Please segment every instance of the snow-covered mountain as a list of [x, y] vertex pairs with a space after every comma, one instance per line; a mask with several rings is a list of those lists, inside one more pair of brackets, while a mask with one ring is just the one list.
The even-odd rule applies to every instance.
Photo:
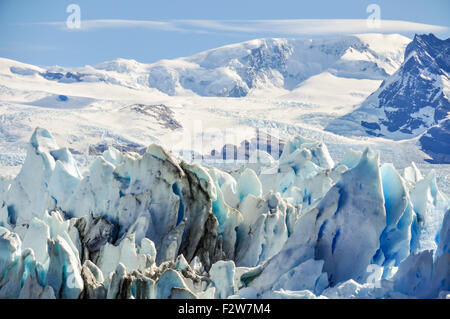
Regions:
[[[0, 57], [0, 103], [2, 108], [0, 136], [2, 141], [0, 145], [0, 162], [17, 163], [15, 152], [24, 152], [29, 135], [36, 126], [51, 127], [58, 142], [69, 141], [73, 154], [96, 153], [105, 149], [105, 145], [112, 145], [122, 150], [133, 150], [141, 152], [151, 141], [173, 146], [172, 134], [175, 129], [193, 132], [195, 123], [201, 121], [212, 129], [233, 129], [241, 139], [234, 144], [256, 137], [241, 132], [249, 128], [275, 128], [285, 131], [302, 127], [316, 135], [331, 120], [352, 110], [380, 85], [378, 84], [401, 65], [404, 49], [411, 40], [400, 35], [367, 34], [326, 39], [303, 40], [295, 39], [261, 39], [230, 45], [200, 53], [191, 57], [160, 61], [153, 64], [143, 64], [132, 60], [118, 59], [96, 65], [74, 68], [38, 67]], [[209, 138], [204, 145], [210, 145], [209, 149], [195, 151], [206, 154], [215, 149], [220, 151], [227, 142], [215, 143]], [[246, 95], [237, 100], [236, 96]]]
[[437, 38], [432, 34], [427, 35], [416, 35], [414, 39], [406, 48], [404, 61], [400, 68], [391, 76], [382, 82], [380, 87], [363, 102], [360, 108], [349, 114], [342, 117], [327, 128], [332, 131], [353, 135], [357, 134], [379, 136], [396, 139], [408, 139], [422, 134], [433, 126], [438, 125], [449, 116], [450, 108], [450, 39], [442, 40]]
[[[322, 40], [267, 39], [255, 40], [204, 52], [188, 58], [158, 62], [150, 67], [149, 85], [171, 95], [186, 90], [190, 90], [202, 96], [229, 96], [238, 97], [247, 95], [250, 90], [256, 88], [281, 88], [292, 90], [305, 80], [326, 70], [339, 77], [375, 79], [383, 79], [397, 69], [402, 60], [402, 50], [409, 39], [396, 35], [378, 37], [352, 36]], [[380, 46], [378, 42], [389, 43], [388, 47]]]
[[347, 78], [382, 80], [395, 71], [402, 62], [404, 47], [411, 40], [399, 35], [375, 35], [358, 35], [327, 39], [304, 40], [292, 39], [260, 39], [226, 46], [200, 53], [191, 57], [160, 61], [156, 63], [147, 65], [131, 60], [118, 59], [93, 66], [69, 69], [54, 67], [44, 69], [31, 67], [10, 66], [10, 72], [21, 75], [37, 75], [48, 80], [67, 83], [96, 81], [137, 88], [151, 87], [169, 95], [182, 95], [194, 93], [203, 96], [243, 97], [247, 95], [251, 89], [260, 89], [277, 88], [292, 90], [308, 78], [326, 71], [338, 77]]

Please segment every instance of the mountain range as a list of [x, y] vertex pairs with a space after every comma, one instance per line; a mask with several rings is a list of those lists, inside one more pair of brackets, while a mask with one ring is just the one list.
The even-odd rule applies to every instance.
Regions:
[[169, 95], [182, 95], [193, 93], [204, 96], [239, 97], [246, 96], [250, 90], [257, 88], [280, 88], [291, 90], [298, 88], [300, 84], [312, 76], [328, 71], [337, 77], [383, 80], [398, 68], [402, 60], [404, 47], [410, 40], [400, 35], [356, 35], [336, 38], [307, 40], [267, 38], [250, 41], [226, 46], [200, 53], [190, 57], [161, 61], [151, 64], [143, 64], [133, 60], [118, 59], [91, 66], [70, 69], [59, 67], [39, 68], [24, 66], [12, 66], [9, 71], [21, 75], [31, 75], [36, 74], [48, 80], [66, 83], [99, 81], [138, 88], [143, 87], [151, 87]]
[[[436, 163], [449, 163], [447, 143], [448, 132], [446, 123], [449, 110], [449, 40], [441, 40], [432, 35], [416, 35], [412, 41], [401, 35], [364, 34], [324, 39], [259, 39], [217, 48], [188, 57], [145, 64], [132, 60], [118, 59], [91, 66], [69, 68], [56, 66], [40, 67], [0, 58], [0, 101], [7, 105], [17, 105], [2, 116], [5, 123], [0, 130], [9, 147], [26, 144], [26, 136], [34, 129], [28, 122], [36, 123], [39, 112], [35, 106], [74, 113], [78, 110], [73, 130], [79, 130], [83, 119], [97, 111], [110, 119], [96, 126], [90, 118], [82, 129], [97, 130], [86, 135], [109, 136], [120, 150], [124, 144], [141, 150], [149, 140], [157, 140], [169, 130], [186, 128], [194, 119], [185, 115], [196, 112], [195, 119], [209, 119], [210, 109], [206, 114], [202, 107], [210, 102], [207, 98], [217, 98], [214, 103], [215, 113], [225, 117], [236, 125], [236, 120], [246, 127], [250, 123], [270, 121], [270, 126], [280, 127], [282, 122], [289, 126], [325, 130], [341, 136], [369, 136], [400, 140], [417, 139], [416, 144], [431, 157], [429, 161]], [[149, 129], [132, 134], [125, 126], [116, 124], [125, 116], [131, 121], [140, 115], [139, 121], [146, 120]], [[247, 105], [237, 111], [219, 104], [235, 104], [233, 98]], [[74, 140], [74, 153], [92, 147]], [[257, 116], [250, 107], [246, 110], [248, 101], [260, 105]], [[26, 107], [28, 111], [17, 116], [18, 105]], [[188, 106], [194, 108], [198, 105], [194, 112], [187, 111]], [[132, 125], [137, 130], [141, 130], [141, 125]], [[225, 143], [214, 147], [220, 150]], [[108, 144], [103, 140], [99, 147]], [[108, 133], [97, 133], [100, 129]]]

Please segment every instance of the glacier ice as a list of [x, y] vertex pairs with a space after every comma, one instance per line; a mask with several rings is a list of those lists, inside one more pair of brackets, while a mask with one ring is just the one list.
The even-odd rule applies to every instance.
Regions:
[[323, 267], [324, 261], [320, 260], [308, 259], [308, 260], [293, 268], [288, 272], [282, 275], [277, 281], [273, 287], [273, 291], [277, 291], [283, 289], [285, 290], [296, 291], [308, 290], [315, 293], [316, 295], [320, 295], [324, 289], [328, 286], [328, 278], [327, 274], [323, 272]]
[[60, 149], [48, 131], [44, 129], [39, 128], [35, 130], [28, 146], [26, 161], [17, 177], [13, 180], [6, 195], [6, 200], [10, 221], [14, 224], [27, 223], [34, 217], [40, 217], [46, 209], [54, 209], [58, 205], [63, 204], [73, 192], [81, 177], [71, 153], [66, 149]]
[[220, 260], [222, 261], [218, 261], [211, 267], [210, 272], [212, 282], [214, 285], [217, 298], [221, 298], [223, 299], [234, 294], [236, 288], [234, 282], [235, 266], [233, 261], [226, 261]]
[[333, 186], [317, 207], [316, 225], [318, 226], [317, 239], [315, 247], [315, 257], [324, 260], [324, 269], [328, 274], [331, 285], [349, 279], [358, 279], [379, 249], [379, 239], [386, 222], [386, 216], [382, 191], [381, 178], [378, 163], [378, 155], [368, 149], [363, 154], [360, 161], [356, 167], [343, 173], [340, 181]]
[[238, 266], [243, 266], [252, 267], [273, 256], [280, 251], [284, 243], [288, 239], [288, 234], [286, 222], [287, 218], [286, 210], [287, 206], [277, 194], [269, 193], [263, 198], [249, 195], [240, 203], [239, 208], [243, 216], [243, 221], [237, 228], [238, 243], [236, 247], [236, 262]]
[[414, 215], [413, 208], [404, 181], [392, 164], [385, 164], [381, 166], [381, 170], [383, 193], [385, 199], [386, 221], [386, 226], [381, 235], [380, 242], [380, 247], [384, 265], [390, 264], [396, 266], [409, 255], [411, 238], [411, 226]]
[[445, 212], [450, 208], [450, 204], [447, 198], [440, 191], [436, 183], [436, 178], [434, 170], [431, 170], [423, 179], [418, 181], [411, 190], [410, 193], [411, 199], [414, 206], [415, 216], [412, 226], [412, 232], [411, 251], [418, 252], [425, 250], [436, 250], [438, 238]]
[[436, 253], [438, 257], [439, 256], [446, 253], [450, 253], [450, 210], [447, 210], [440, 230], [438, 242], [438, 248]]
[[83, 177], [69, 149], [58, 147], [48, 130], [37, 128], [31, 137], [24, 165], [16, 178], [0, 179], [0, 298], [134, 298], [139, 299], [162, 298], [439, 298], [447, 296], [450, 289], [450, 204], [447, 196], [439, 191], [433, 170], [424, 177], [413, 163], [400, 174], [391, 163], [380, 164], [378, 153], [369, 149], [362, 152], [350, 150], [338, 164], [332, 160], [325, 144], [301, 137], [288, 141], [280, 157], [276, 159], [259, 150], [251, 154], [249, 162], [232, 171], [185, 162], [158, 145], [151, 145], [144, 154], [126, 153], [110, 148], [95, 160]]

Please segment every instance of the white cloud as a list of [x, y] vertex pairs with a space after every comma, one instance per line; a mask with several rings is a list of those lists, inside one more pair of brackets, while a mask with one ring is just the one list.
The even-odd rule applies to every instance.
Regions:
[[[81, 30], [89, 30], [103, 28], [115, 28], [138, 27], [156, 30], [178, 32], [194, 32], [198, 33], [213, 32], [242, 33], [247, 33], [289, 35], [314, 35], [337, 34], [362, 33], [372, 32], [383, 33], [403, 33], [407, 32], [430, 33], [448, 32], [449, 28], [444, 26], [432, 25], [406, 21], [392, 20], [381, 20], [378, 27], [370, 27], [366, 19], [307, 19], [285, 20], [169, 20], [165, 21], [145, 20], [105, 19], [99, 20], [81, 20]], [[65, 22], [48, 22], [40, 24], [51, 25], [66, 28]]]
[[[81, 20], [80, 28], [78, 30], [82, 31], [87, 30], [97, 29], [104, 28], [116, 28], [137, 27], [141, 27], [151, 29], [161, 30], [168, 31], [184, 31], [177, 28], [173, 23], [169, 22], [148, 20], [136, 20], [114, 19], [98, 19], [96, 20]], [[39, 24], [43, 25], [47, 25], [68, 29], [65, 22], [44, 22]]]

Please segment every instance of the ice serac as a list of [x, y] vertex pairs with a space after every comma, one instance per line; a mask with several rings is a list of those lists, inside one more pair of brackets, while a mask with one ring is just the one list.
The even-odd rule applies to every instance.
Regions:
[[329, 154], [328, 150], [325, 144], [308, 139], [299, 136], [290, 140], [285, 146], [283, 150], [283, 154], [281, 155], [280, 160], [286, 159], [293, 153], [298, 150], [306, 152], [305, 157], [312, 162], [318, 166], [325, 168], [331, 168], [334, 166], [334, 162]]
[[367, 267], [380, 249], [379, 239], [386, 224], [386, 218], [379, 166], [378, 154], [367, 148], [362, 155], [360, 161], [356, 167], [343, 173], [338, 183], [332, 187], [314, 209], [302, 215], [296, 224], [294, 232], [289, 238], [281, 251], [264, 264], [261, 274], [255, 276], [250, 285], [257, 288], [260, 292], [267, 291], [283, 275], [308, 259], [323, 260], [323, 272], [327, 272], [329, 284], [333, 286], [348, 279], [360, 280]]
[[253, 170], [249, 169], [245, 169], [243, 173], [242, 173], [240, 177], [237, 185], [237, 189], [240, 201], [242, 201], [246, 196], [251, 195], [258, 197], [262, 195], [262, 186], [256, 174]]
[[436, 251], [439, 233], [442, 226], [445, 212], [450, 208], [450, 204], [446, 196], [441, 193], [436, 182], [436, 175], [434, 170], [431, 170], [425, 178], [417, 182], [414, 187], [410, 192], [411, 200], [414, 207], [415, 217], [413, 220], [411, 234], [411, 252], [417, 253], [424, 250], [431, 250]]
[[[299, 136], [288, 141], [285, 146], [278, 162], [275, 166], [276, 169], [271, 171], [261, 170], [259, 177], [262, 181], [263, 187], [265, 193], [271, 190], [280, 192], [281, 196], [287, 199], [292, 205], [296, 206], [301, 205], [304, 212], [310, 208], [314, 207], [317, 203], [331, 187], [333, 183], [332, 176], [332, 169], [335, 165], [329, 154], [325, 144]], [[290, 233], [292, 230], [292, 225], [290, 225]]]
[[19, 235], [2, 229], [2, 243], [8, 247], [9, 254], [2, 253], [1, 256], [9, 256], [9, 260], [2, 258], [7, 266], [0, 277], [0, 294], [5, 298], [78, 298], [83, 288], [83, 284], [80, 274], [80, 256], [76, 245], [78, 237], [71, 233], [68, 221], [64, 222], [60, 220], [61, 215], [53, 212], [49, 214], [45, 212], [42, 219], [34, 217], [28, 229], [23, 236], [23, 243], [20, 239]]
[[83, 279], [84, 289], [80, 297], [84, 299], [105, 299], [107, 291], [103, 284], [104, 279], [101, 270], [93, 263], [90, 260], [86, 260], [82, 267], [81, 271], [81, 275]]
[[28, 248], [32, 249], [35, 255], [36, 261], [43, 265], [47, 262], [49, 257], [48, 252], [48, 247], [47, 242], [50, 237], [50, 229], [47, 224], [43, 221], [36, 218], [33, 218], [30, 226], [24, 237], [22, 244], [22, 248]]
[[84, 287], [83, 280], [81, 276], [81, 267], [79, 259], [75, 255], [66, 241], [58, 235], [55, 240], [49, 240], [48, 244], [49, 248], [50, 263], [47, 274], [48, 285], [52, 287], [55, 292], [58, 292], [58, 298], [69, 299], [77, 299], [80, 295]]
[[[38, 129], [33, 136], [26, 164], [17, 178], [1, 180], [0, 233], [0, 298], [114, 298], [123, 299], [178, 298], [440, 298], [450, 292], [449, 201], [439, 190], [433, 170], [424, 179], [414, 163], [400, 175], [392, 164], [380, 165], [378, 154], [368, 149], [363, 152], [350, 151], [337, 165], [332, 161], [324, 144], [300, 137], [288, 141], [279, 160], [259, 152], [251, 156], [255, 160], [231, 172], [184, 162], [157, 145], [150, 146], [144, 154], [123, 153], [111, 148], [93, 162], [86, 176], [81, 177], [68, 150], [59, 148], [48, 132]], [[31, 169], [40, 170], [32, 179], [26, 179]], [[31, 187], [43, 197], [36, 197]]]
[[234, 284], [235, 266], [233, 261], [218, 261], [211, 267], [210, 272], [211, 278], [213, 283], [216, 288], [216, 297], [219, 298], [224, 299], [229, 296], [234, 294], [236, 288]]
[[427, 298], [431, 288], [431, 283], [433, 268], [433, 252], [428, 249], [417, 254], [411, 254], [403, 261], [394, 277], [394, 289], [406, 295], [421, 298]]
[[209, 171], [215, 186], [216, 198], [212, 203], [212, 212], [217, 219], [218, 225], [217, 232], [219, 237], [222, 241], [222, 249], [226, 259], [234, 259], [235, 255], [235, 250], [237, 235], [236, 229], [241, 223], [243, 218], [241, 212], [235, 208], [237, 208], [239, 201], [235, 190], [236, 188], [236, 182], [232, 176], [215, 168], [210, 168]]
[[286, 222], [287, 218], [287, 203], [276, 193], [274, 194], [270, 192], [263, 197], [256, 197], [252, 195], [248, 195], [239, 205], [239, 209], [242, 213], [243, 219], [242, 223], [237, 227], [237, 231], [236, 264], [239, 266], [253, 267], [270, 258], [280, 251], [288, 237], [288, 231]]
[[409, 255], [410, 250], [411, 232], [411, 226], [413, 218], [415, 215], [413, 209], [405, 183], [392, 164], [385, 164], [381, 166], [381, 172], [384, 200], [385, 198], [386, 220], [386, 226], [380, 238], [380, 246], [382, 255], [378, 255], [379, 262], [385, 265], [391, 265], [396, 266]]
[[4, 274], [10, 264], [14, 262], [17, 257], [20, 256], [21, 250], [21, 241], [19, 236], [15, 233], [10, 231], [4, 227], [0, 227], [0, 274]]
[[34, 132], [31, 138], [28, 146], [26, 159], [19, 174], [12, 182], [6, 197], [6, 203], [11, 223], [29, 223], [34, 216], [39, 217], [47, 210], [54, 209], [57, 205], [61, 205], [70, 197], [81, 178], [80, 174], [73, 158], [69, 151], [64, 148], [59, 148], [52, 136], [47, 130], [38, 127]]
[[280, 277], [273, 287], [274, 292], [275, 291], [283, 289], [293, 291], [297, 291], [308, 290], [317, 295], [321, 294], [324, 288], [328, 287], [328, 281], [327, 274], [322, 272], [324, 262], [320, 260], [309, 259], [294, 268]]
[[[175, 294], [178, 288], [178, 292], [181, 290], [185, 291], [186, 293], [190, 291], [185, 284], [183, 279], [181, 275], [176, 271], [172, 269], [168, 269], [162, 274], [160, 278], [156, 284], [156, 298], [163, 299], [167, 299], [173, 296], [174, 292]], [[191, 292], [190, 294], [194, 299], [195, 297]]]
[[45, 279], [42, 278], [41, 268], [38, 263], [36, 263], [32, 249], [24, 249], [2, 274], [0, 282], [0, 298], [14, 299], [28, 296], [31, 298], [54, 298], [53, 288], [45, 285]]
[[274, 160], [271, 155], [260, 151], [254, 152], [250, 157], [250, 161], [239, 170], [241, 174], [248, 169], [255, 171], [262, 186], [262, 193], [266, 195], [270, 193], [278, 193], [281, 198], [278, 202], [286, 207], [282, 209], [286, 214], [286, 224], [289, 237], [293, 232], [294, 227], [301, 214], [316, 206], [333, 184], [339, 179], [343, 166], [339, 167], [335, 167], [334, 163], [329, 154], [325, 144], [299, 136], [286, 142], [279, 160]]
[[120, 263], [126, 267], [129, 271], [138, 270], [144, 271], [146, 269], [152, 266], [152, 260], [151, 255], [145, 254], [139, 254], [135, 242], [134, 234], [123, 239], [118, 246], [107, 243], [101, 248], [97, 262], [97, 265], [102, 272], [103, 276], [108, 276], [112, 272], [114, 272], [119, 264]]
[[422, 174], [413, 161], [411, 164], [411, 166], [405, 168], [404, 170], [403, 177], [408, 184], [409, 185], [413, 185], [420, 180], [423, 179], [423, 175]]
[[[90, 214], [96, 217], [103, 216], [113, 224], [119, 226], [117, 237], [119, 241], [128, 235], [134, 232], [138, 243], [146, 237], [153, 241], [158, 252], [157, 263], [175, 258], [179, 252], [184, 254], [188, 260], [192, 259], [197, 250], [205, 244], [200, 242], [208, 220], [217, 218], [212, 214], [212, 201], [216, 200], [217, 195], [214, 188], [214, 183], [208, 173], [204, 168], [178, 161], [158, 145], [151, 145], [143, 156], [125, 154], [118, 157], [115, 151], [109, 150], [105, 155], [108, 161], [101, 157], [92, 164], [89, 175], [80, 182], [64, 209], [71, 215], [77, 217], [82, 217]], [[213, 256], [202, 254], [204, 264], [209, 265]], [[211, 253], [214, 253], [216, 243], [214, 240]], [[212, 233], [218, 229], [210, 229]]]
[[317, 208], [304, 214], [295, 226], [295, 230], [291, 237], [287, 240], [281, 251], [266, 262], [249, 271], [241, 276], [241, 281], [245, 282], [247, 286], [254, 287], [260, 295], [270, 290], [281, 276], [290, 271], [307, 260], [314, 258], [314, 246], [317, 240], [317, 235], [315, 227], [317, 212]]
[[379, 238], [386, 225], [386, 217], [379, 165], [379, 155], [367, 148], [362, 155], [360, 162], [356, 167], [344, 173], [338, 183], [333, 186], [317, 207], [318, 209], [316, 224], [318, 228], [317, 241], [315, 248], [315, 258], [324, 260], [324, 271], [328, 273], [329, 279], [331, 285], [350, 279], [358, 280], [380, 248]]
[[438, 242], [438, 248], [436, 254], [438, 256], [439, 256], [446, 253], [450, 253], [450, 210], [448, 210], [445, 214], [442, 226], [440, 232]]
[[100, 251], [105, 244], [112, 240], [114, 232], [114, 225], [102, 216], [94, 217], [91, 215], [87, 215], [80, 218], [75, 218], [71, 220], [72, 229], [77, 231], [79, 239], [79, 247], [80, 257], [82, 262], [89, 260], [97, 262]]

